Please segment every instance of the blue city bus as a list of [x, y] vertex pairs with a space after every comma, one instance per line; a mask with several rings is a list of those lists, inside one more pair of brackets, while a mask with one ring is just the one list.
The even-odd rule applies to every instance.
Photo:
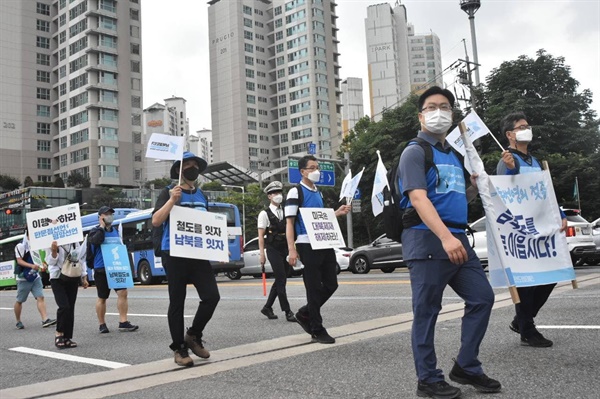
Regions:
[[[152, 237], [152, 208], [128, 214], [123, 218], [115, 221], [115, 226], [121, 231], [122, 239], [128, 250], [132, 267], [133, 278], [145, 285], [162, 282], [165, 278], [165, 272], [160, 258], [154, 256]], [[230, 256], [230, 263], [211, 262], [214, 273], [236, 271], [243, 267], [242, 255], [243, 247], [241, 220], [238, 208], [233, 204], [213, 202], [209, 202], [208, 212], [224, 214], [227, 218], [228, 232], [228, 241]]]

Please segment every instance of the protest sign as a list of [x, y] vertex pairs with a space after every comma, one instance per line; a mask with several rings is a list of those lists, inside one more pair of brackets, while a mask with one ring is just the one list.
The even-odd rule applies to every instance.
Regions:
[[129, 288], [133, 287], [133, 282], [130, 264], [126, 246], [123, 245], [119, 237], [106, 237], [104, 243], [100, 246], [104, 262], [108, 285], [110, 289]]
[[79, 204], [71, 204], [69, 205], [61, 206], [28, 213], [26, 215], [30, 246], [32, 250], [45, 249], [50, 247], [53, 241], [56, 241], [58, 245], [63, 245], [83, 241], [83, 235]]
[[302, 218], [312, 249], [316, 250], [319, 249], [345, 247], [345, 243], [334, 210], [330, 208], [299, 208]]
[[170, 250], [171, 256], [227, 262], [229, 259], [228, 236], [227, 220], [226, 215], [202, 211], [186, 207], [174, 206], [169, 215], [169, 228]]

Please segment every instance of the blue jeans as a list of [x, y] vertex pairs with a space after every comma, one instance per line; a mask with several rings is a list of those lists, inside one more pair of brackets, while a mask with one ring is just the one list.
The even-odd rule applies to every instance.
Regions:
[[441, 306], [444, 289], [449, 285], [465, 302], [465, 311], [462, 319], [461, 336], [461, 346], [457, 359], [457, 364], [470, 374], [479, 375], [483, 373], [481, 363], [478, 359], [479, 349], [487, 328], [494, 300], [494, 294], [479, 260], [471, 250], [469, 260], [460, 266], [452, 264], [448, 259], [435, 259], [413, 260], [407, 261], [410, 275], [414, 316], [412, 330], [412, 345], [416, 371], [419, 380], [428, 383], [444, 380], [443, 371], [437, 368], [437, 360], [434, 345], [435, 326]]

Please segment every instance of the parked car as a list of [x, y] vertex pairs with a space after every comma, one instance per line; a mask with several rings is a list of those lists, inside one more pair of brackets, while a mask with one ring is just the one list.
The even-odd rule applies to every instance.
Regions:
[[596, 249], [595, 256], [592, 258], [588, 258], [585, 262], [589, 265], [595, 266], [600, 264], [600, 217], [591, 223], [592, 227], [592, 236]]
[[568, 225], [566, 233], [567, 241], [572, 261], [574, 265], [582, 265], [590, 260], [593, 261], [597, 255], [592, 234], [592, 225], [580, 215], [580, 210], [576, 209], [562, 209], [566, 216]]
[[[240, 269], [226, 272], [226, 274], [230, 279], [235, 280], [239, 279], [244, 275], [250, 275], [257, 278], [262, 276], [262, 269], [260, 263], [260, 254], [258, 241], [258, 237], [257, 237], [245, 243], [242, 257], [244, 266]], [[293, 269], [288, 272], [288, 277], [301, 275], [304, 266], [301, 262], [297, 262]], [[265, 272], [268, 276], [273, 274], [272, 267], [267, 258], [265, 265]]]
[[384, 233], [371, 243], [367, 245], [361, 246], [353, 250], [351, 254], [349, 270], [353, 273], [358, 274], [366, 274], [372, 269], [380, 269], [386, 273], [391, 273], [398, 267], [405, 267], [402, 255], [402, 244], [396, 242], [388, 238]]
[[483, 265], [488, 266], [487, 234], [486, 229], [486, 218], [485, 216], [470, 224], [471, 232], [467, 230], [467, 236], [472, 247]]
[[341, 271], [349, 271], [350, 257], [353, 249], [348, 247], [342, 247], [340, 248], [335, 248], [336, 257], [337, 261], [337, 271], [338, 275]]

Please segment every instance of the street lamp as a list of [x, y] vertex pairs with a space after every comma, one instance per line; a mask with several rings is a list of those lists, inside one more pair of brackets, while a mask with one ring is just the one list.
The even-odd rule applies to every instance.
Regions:
[[245, 232], [246, 234], [245, 221], [245, 188], [244, 186], [230, 185], [222, 185], [223, 187], [232, 188], [236, 188], [241, 189], [242, 193], [242, 219], [243, 237], [244, 243], [246, 243], [246, 239]]

